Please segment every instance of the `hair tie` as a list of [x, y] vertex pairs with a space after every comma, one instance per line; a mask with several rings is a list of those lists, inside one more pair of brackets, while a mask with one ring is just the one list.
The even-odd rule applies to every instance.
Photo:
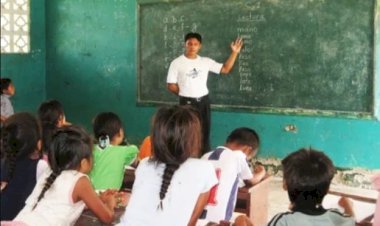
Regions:
[[110, 146], [110, 140], [108, 135], [104, 136], [99, 137], [98, 144], [100, 148], [105, 149], [109, 144]]

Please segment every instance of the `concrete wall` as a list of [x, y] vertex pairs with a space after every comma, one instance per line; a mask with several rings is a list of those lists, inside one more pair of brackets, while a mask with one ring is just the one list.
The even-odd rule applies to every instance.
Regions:
[[36, 0], [34, 1], [30, 1], [30, 6], [31, 10], [30, 15], [30, 27], [31, 35], [30, 39], [31, 45], [31, 49], [30, 53], [24, 54], [1, 54], [1, 77], [8, 77], [12, 79], [16, 88], [16, 94], [12, 98], [15, 111], [28, 111], [35, 112], [39, 105], [46, 97], [46, 64], [45, 31], [45, 1], [41, 0]]
[[[137, 69], [137, 40], [138, 34], [137, 5], [135, 0], [94, 1], [84, 0], [73, 1], [67, 0], [48, 0], [46, 4], [46, 35], [47, 59], [46, 63], [47, 81], [46, 91], [48, 98], [55, 98], [62, 102], [66, 111], [67, 118], [73, 122], [78, 123], [90, 128], [91, 120], [99, 111], [113, 111], [120, 115], [124, 122], [127, 135], [132, 143], [138, 144], [149, 132], [150, 119], [155, 110], [155, 107], [141, 107], [136, 105]], [[339, 167], [361, 167], [371, 169], [380, 169], [380, 121], [370, 120], [324, 117], [311, 117], [307, 116], [245, 113], [212, 111], [212, 146], [223, 144], [226, 137], [231, 130], [240, 126], [248, 126], [256, 129], [262, 138], [260, 157], [269, 157], [282, 158], [290, 152], [302, 147], [311, 147], [325, 151]], [[297, 132], [287, 132], [284, 128], [288, 125], [293, 125], [297, 128]], [[377, 51], [375, 58], [380, 59], [380, 51]], [[376, 73], [377, 81], [380, 76]]]

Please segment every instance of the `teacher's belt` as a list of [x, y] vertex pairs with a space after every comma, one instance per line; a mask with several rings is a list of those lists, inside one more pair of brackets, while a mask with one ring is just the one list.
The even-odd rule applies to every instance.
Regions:
[[185, 101], [200, 102], [206, 99], [208, 99], [208, 95], [208, 94], [201, 97], [194, 98], [190, 97], [179, 96], [180, 100]]

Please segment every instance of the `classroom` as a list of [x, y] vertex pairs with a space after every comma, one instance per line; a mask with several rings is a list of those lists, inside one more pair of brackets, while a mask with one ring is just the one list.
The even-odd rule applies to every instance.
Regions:
[[[204, 1], [192, 0], [44, 0], [25, 0], [30, 8], [30, 50], [26, 53], [1, 53], [1, 77], [10, 77], [18, 90], [12, 101], [15, 112], [37, 112], [37, 108], [43, 101], [51, 99], [59, 100], [64, 107], [66, 117], [74, 124], [82, 126], [91, 132], [91, 121], [98, 112], [113, 111], [121, 117], [129, 143], [139, 145], [149, 133], [152, 123], [151, 119], [159, 106], [177, 103], [177, 98], [167, 91], [165, 81], [169, 63], [181, 51], [183, 36], [189, 29], [205, 33], [201, 55], [207, 55], [222, 62], [228, 56], [229, 44], [239, 32], [247, 41], [231, 74], [240, 78], [233, 78], [209, 79], [210, 95], [213, 95], [210, 141], [212, 149], [223, 143], [230, 132], [239, 127], [253, 127], [261, 137], [258, 159], [274, 177], [281, 177], [280, 161], [290, 153], [303, 147], [321, 150], [330, 157], [340, 174], [339, 182], [346, 186], [363, 189], [372, 189], [371, 177], [380, 171], [380, 0], [347, 1], [343, 3], [345, 12], [340, 12], [339, 4], [331, 4], [331, 11], [323, 12], [319, 9], [311, 10], [316, 5], [328, 4], [331, 0], [298, 1], [254, 0], [217, 0]], [[358, 24], [358, 30], [364, 30], [364, 40], [368, 40], [368, 46], [359, 46], [358, 41], [353, 41], [356, 46], [345, 46], [351, 40], [341, 39], [332, 61], [322, 50], [327, 49], [333, 52], [334, 46], [327, 45], [304, 56], [294, 52], [290, 53], [280, 45], [294, 41], [290, 39], [281, 41], [281, 36], [271, 35], [264, 30], [277, 29], [289, 35], [299, 28], [313, 33], [319, 21], [304, 20], [301, 27], [282, 26], [280, 21], [286, 21], [286, 17], [272, 15], [274, 22], [270, 23], [271, 11], [281, 10], [275, 4], [284, 4], [284, 16], [288, 9], [294, 17], [307, 18], [309, 14], [329, 18], [337, 14], [331, 21], [341, 21], [338, 17], [353, 12], [366, 12], [367, 7], [372, 10], [367, 15], [370, 19], [369, 26]], [[279, 73], [266, 80], [265, 73], [272, 70], [285, 73], [294, 71], [296, 80], [290, 82], [297, 86], [291, 93], [283, 83], [288, 80]], [[292, 49], [310, 48], [308, 40], [322, 40], [325, 44], [332, 36], [320, 32], [320, 39], [296, 37], [300, 43]], [[361, 80], [355, 81], [364, 86], [357, 97], [352, 98], [350, 82], [355, 74], [360, 72]], [[341, 91], [318, 97], [318, 91], [329, 85]], [[309, 80], [303, 79], [305, 72], [320, 73], [320, 77]], [[279, 69], [276, 60], [294, 64], [286, 69]], [[315, 88], [300, 88], [309, 81], [315, 81]], [[233, 8], [237, 1], [249, 9], [240, 14], [240, 5]], [[177, 23], [177, 28], [171, 27], [164, 33], [164, 24]], [[336, 29], [336, 25], [324, 22], [322, 27]], [[288, 58], [305, 58], [299, 65]], [[166, 47], [164, 34], [170, 37], [168, 44], [176, 47]], [[257, 87], [255, 83], [269, 85], [274, 89]], [[269, 51], [265, 54], [255, 52], [259, 47]], [[313, 53], [317, 54], [318, 60], [309, 63]], [[190, 16], [203, 16], [206, 18], [188, 19], [188, 11]], [[218, 34], [214, 29], [226, 29], [223, 35]], [[281, 98], [274, 101], [273, 96], [276, 91]], [[254, 23], [255, 27], [246, 26], [245, 23]], [[347, 23], [342, 22], [344, 28], [350, 28]], [[339, 55], [340, 48], [346, 56]], [[317, 63], [321, 69], [312, 68]], [[336, 72], [340, 78], [332, 78]], [[224, 13], [232, 16], [224, 17]], [[206, 24], [210, 20], [215, 23]], [[184, 20], [183, 26], [178, 25]]]

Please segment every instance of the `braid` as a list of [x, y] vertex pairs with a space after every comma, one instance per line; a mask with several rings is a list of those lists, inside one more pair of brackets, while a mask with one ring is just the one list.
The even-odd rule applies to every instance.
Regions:
[[2, 159], [6, 157], [6, 149], [8, 148], [8, 144], [7, 139], [8, 141], [9, 133], [7, 132], [6, 131], [2, 124], [0, 128], [1, 137], [0, 146], [1, 144], [0, 148], [1, 158]]
[[32, 114], [24, 112], [20, 112], [11, 116], [6, 120], [1, 128], [1, 157], [4, 157], [4, 167], [6, 178], [8, 182], [12, 179], [15, 172], [18, 161], [27, 159], [32, 157], [35, 152], [37, 148], [37, 143], [40, 138], [40, 128], [37, 120]]
[[92, 146], [91, 139], [87, 133], [81, 127], [73, 126], [65, 126], [63, 127], [57, 130], [57, 131], [52, 137], [48, 154], [48, 161], [52, 172], [46, 179], [44, 186], [41, 191], [33, 208], [35, 209], [40, 200], [43, 198], [47, 190], [51, 188], [56, 179], [63, 171], [70, 170], [75, 170], [79, 168], [82, 160], [85, 159], [91, 159], [92, 155]]
[[39, 201], [43, 198], [45, 193], [51, 186], [54, 182], [56, 178], [60, 175], [61, 171], [57, 172], [52, 172], [46, 180], [45, 184], [39, 196], [38, 197], [37, 201], [33, 207], [33, 211], [35, 209]]
[[158, 207], [158, 208], [162, 210], [163, 208], [162, 202], [165, 197], [172, 178], [175, 172], [180, 166], [181, 165], [176, 163], [172, 163], [170, 164], [166, 164], [166, 167], [164, 171], [161, 187], [160, 192], [160, 203]]
[[12, 152], [8, 154], [7, 155], [8, 162], [7, 160], [6, 165], [6, 169], [8, 172], [7, 171], [7, 176], [6, 180], [9, 182], [12, 178], [16, 167], [16, 158], [17, 160], [16, 156], [17, 154], [13, 152]]
[[42, 150], [46, 155], [49, 151], [50, 144], [53, 136], [53, 135], [56, 131], [57, 128], [56, 127], [54, 123], [49, 122], [45, 121], [47, 122], [42, 122]]
[[201, 129], [199, 119], [196, 110], [188, 106], [174, 106], [160, 108], [154, 116], [152, 131], [151, 130], [153, 158], [150, 160], [157, 163], [164, 163], [166, 164], [162, 178], [161, 188], [159, 193], [160, 201], [157, 209], [163, 209], [163, 200], [164, 200], [174, 174], [185, 161], [198, 153], [200, 149], [201, 139], [200, 133]]
[[6, 161], [5, 161], [7, 176], [6, 181], [10, 181], [13, 176], [14, 171], [16, 166], [17, 154], [18, 153], [16, 148], [17, 142], [11, 137], [11, 133], [10, 132], [5, 130], [6, 131], [2, 131], [2, 148], [4, 152]]

